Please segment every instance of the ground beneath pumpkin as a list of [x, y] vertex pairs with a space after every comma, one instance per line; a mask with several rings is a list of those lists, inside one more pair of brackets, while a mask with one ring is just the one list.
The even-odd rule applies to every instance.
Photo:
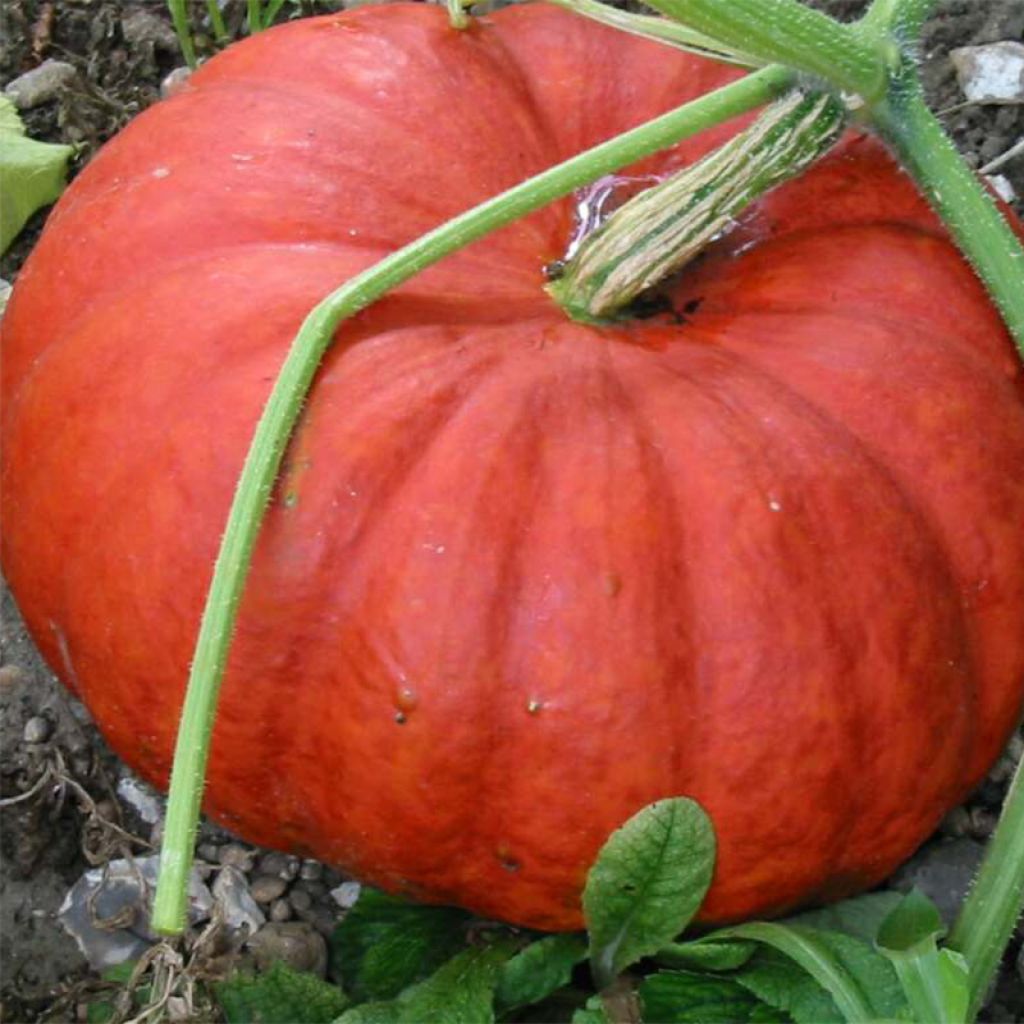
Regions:
[[[120, 794], [127, 773], [105, 746], [83, 707], [67, 695], [41, 660], [23, 626], [12, 598], [4, 589], [0, 630], [0, 799], [22, 798], [48, 773], [38, 790], [0, 811], [0, 1021], [79, 1020], [100, 984], [55, 916], [70, 886], [91, 866], [123, 856], [126, 848], [145, 854], [154, 830]], [[158, 98], [161, 80], [181, 63], [161, 0], [3, 0], [4, 33], [0, 33], [0, 86], [47, 58], [68, 61], [78, 70], [78, 78], [25, 117], [35, 138], [80, 144], [78, 167], [137, 113]], [[982, 167], [1024, 138], [1024, 106], [965, 106], [948, 53], [953, 47], [1024, 37], [1024, 0], [942, 0], [925, 33], [922, 70], [932, 104], [973, 166]], [[199, 854], [209, 865], [238, 865], [269, 920], [305, 931], [313, 948], [341, 911], [331, 892], [343, 880], [334, 873], [310, 862], [300, 864], [248, 846], [206, 825]], [[941, 831], [890, 883], [901, 888], [920, 884], [947, 910], [954, 909], [993, 829], [1015, 759], [1019, 759], [1024, 740], [1020, 738], [966, 805], [949, 815]], [[995, 1022], [1024, 1022], [1024, 933], [1018, 932], [998, 987], [983, 1019]], [[0, 276], [11, 281], [34, 244], [46, 215], [39, 214], [0, 262]], [[342, 0], [292, 0], [283, 13], [310, 14], [343, 7]], [[1020, 197], [1024, 197], [1024, 155], [999, 169]], [[856, 16], [863, 0], [814, 0], [840, 17]], [[243, 0], [228, 0], [224, 6], [230, 32], [242, 32]], [[198, 1006], [195, 1019], [208, 1019], [212, 1008]], [[212, 49], [210, 39], [197, 39], [201, 54]]]

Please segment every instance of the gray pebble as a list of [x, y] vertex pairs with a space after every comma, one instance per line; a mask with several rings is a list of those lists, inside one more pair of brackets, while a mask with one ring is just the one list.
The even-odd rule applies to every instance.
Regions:
[[219, 860], [222, 865], [236, 868], [246, 874], [252, 870], [256, 852], [237, 843], [230, 843], [220, 848], [219, 855]]
[[259, 874], [264, 875], [268, 875], [283, 876], [283, 872], [286, 870], [287, 860], [284, 854], [276, 852], [269, 852], [262, 855], [258, 862], [257, 869]]
[[303, 860], [299, 873], [299, 876], [302, 880], [311, 881], [319, 880], [323, 874], [323, 865], [314, 860]]
[[[25, 670], [16, 665], [10, 664], [0, 666], [0, 687], [13, 687], [19, 685], [24, 682], [29, 678]], [[12, 287], [8, 282], [0, 280], [0, 289], [5, 285], [8, 295]]]
[[964, 807], [958, 806], [948, 813], [941, 823], [940, 830], [945, 835], [958, 838], [968, 835], [971, 829], [971, 822], [969, 813]]
[[281, 897], [287, 888], [287, 882], [279, 876], [267, 875], [257, 875], [250, 884], [250, 891], [254, 899], [260, 904], [269, 904]]
[[166, 99], [182, 91], [188, 81], [193, 73], [192, 69], [186, 66], [182, 66], [174, 69], [166, 75], [161, 83], [160, 90], [161, 97]]
[[121, 18], [121, 28], [124, 39], [132, 48], [141, 48], [151, 44], [155, 49], [170, 53], [178, 53], [179, 45], [175, 31], [169, 23], [154, 13], [146, 10], [137, 10]]
[[4, 94], [21, 110], [31, 109], [56, 98], [62, 89], [73, 81], [77, 75], [76, 69], [69, 63], [53, 60], [46, 60], [37, 67], [13, 79], [4, 90]]
[[53, 730], [52, 724], [45, 717], [39, 716], [34, 716], [25, 723], [23, 734], [24, 742], [32, 744], [44, 743], [50, 736]]
[[312, 905], [313, 901], [312, 897], [308, 891], [299, 888], [294, 890], [290, 893], [288, 898], [291, 905], [296, 911], [302, 911], [309, 910]]
[[994, 832], [998, 821], [998, 815], [991, 811], [981, 807], [975, 807], [970, 811], [971, 823], [971, 834], [980, 839], [986, 839]]
[[342, 883], [330, 892], [331, 897], [337, 905], [343, 909], [348, 909], [354, 906], [359, 897], [361, 889], [360, 883], [351, 880]]
[[282, 961], [294, 970], [311, 972], [323, 978], [326, 974], [327, 960], [327, 947], [323, 936], [313, 927], [303, 922], [271, 922], [263, 927], [249, 940], [248, 947], [252, 953], [257, 966], [262, 970], [268, 969], [275, 961]]
[[212, 864], [219, 864], [219, 847], [211, 843], [201, 843], [196, 850], [199, 858]]
[[282, 878], [289, 882], [297, 878], [300, 871], [302, 862], [299, 857], [292, 855], [286, 855], [285, 860], [285, 865], [280, 873]]
[[280, 898], [271, 903], [268, 915], [271, 922], [281, 922], [290, 920], [292, 916], [292, 908], [288, 899]]

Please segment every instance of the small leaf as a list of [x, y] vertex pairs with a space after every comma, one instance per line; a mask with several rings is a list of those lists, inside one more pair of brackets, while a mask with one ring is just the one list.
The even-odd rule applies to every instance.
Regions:
[[37, 142], [24, 135], [24, 127], [11, 100], [0, 95], [0, 253], [4, 252], [34, 212], [56, 200], [64, 189], [68, 162], [74, 151], [74, 147]]
[[877, 939], [878, 948], [892, 963], [916, 1019], [941, 1024], [957, 1024], [967, 1019], [970, 1001], [970, 981], [967, 963], [961, 955], [950, 950], [939, 950], [937, 942], [946, 930], [937, 908], [923, 893], [915, 888], [905, 897], [884, 922]]
[[215, 992], [228, 1024], [329, 1024], [343, 1012], [348, 1001], [338, 988], [311, 974], [297, 972], [280, 962], [273, 965], [267, 972], [256, 975], [240, 974], [216, 986]]
[[428, 979], [403, 992], [397, 1001], [400, 1009], [397, 1021], [401, 1024], [489, 1024], [494, 1021], [494, 995], [503, 965], [513, 950], [505, 943], [487, 947], [466, 949], [447, 962]]
[[496, 992], [495, 1005], [499, 1011], [505, 1012], [539, 1002], [570, 982], [574, 967], [587, 957], [587, 943], [583, 936], [575, 934], [549, 936], [531, 944], [512, 957], [503, 965]]
[[887, 952], [911, 953], [917, 946], [934, 947], [938, 939], [947, 932], [938, 910], [932, 901], [919, 889], [915, 888], [905, 896], [885, 919], [877, 935], [877, 946]]
[[786, 1014], [765, 1003], [730, 977], [715, 977], [687, 971], [665, 971], [646, 977], [639, 990], [645, 1020], [659, 1024], [748, 1024], [752, 1021], [783, 1022], [791, 1020]]
[[744, 965], [750, 958], [757, 948], [755, 943], [738, 941], [719, 941], [702, 939], [684, 943], [671, 943], [661, 948], [656, 955], [657, 961], [666, 966], [704, 971], [732, 971]]
[[612, 1024], [600, 996], [596, 995], [589, 999], [584, 1007], [576, 1010], [572, 1017], [572, 1024]]
[[590, 871], [583, 896], [583, 906], [590, 936], [590, 957], [597, 987], [606, 988], [624, 968], [655, 952], [679, 934], [697, 912], [711, 882], [715, 859], [715, 839], [710, 819], [696, 802], [682, 798], [662, 800], [647, 806], [609, 837]]
[[428, 976], [465, 945], [465, 930], [471, 916], [456, 908], [419, 905], [364, 887], [357, 902], [331, 936], [331, 967], [335, 976], [342, 978], [346, 990], [357, 1000], [383, 1001], [393, 998], [410, 985]]
[[400, 1004], [396, 1001], [379, 1002], [367, 1003], [349, 1010], [336, 1019], [332, 1024], [399, 1024], [401, 1011]]

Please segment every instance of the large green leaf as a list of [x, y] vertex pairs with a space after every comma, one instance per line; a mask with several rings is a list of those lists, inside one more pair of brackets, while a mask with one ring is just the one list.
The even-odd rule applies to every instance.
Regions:
[[358, 901], [335, 930], [331, 938], [331, 965], [334, 975], [342, 979], [345, 988], [356, 1000], [391, 1000], [412, 984], [428, 976], [466, 944], [466, 928], [471, 916], [459, 909], [416, 904], [364, 887]]
[[764, 1002], [730, 976], [710, 975], [687, 971], [664, 971], [647, 977], [639, 987], [644, 1020], [650, 1024], [750, 1024], [754, 1022], [785, 1022], [791, 1019], [783, 1012]]
[[591, 963], [598, 988], [606, 988], [622, 970], [643, 957], [653, 954], [683, 931], [701, 905], [711, 881], [715, 860], [715, 838], [710, 819], [696, 802], [682, 798], [662, 800], [645, 807], [609, 837], [589, 873], [582, 901], [590, 938]]
[[570, 982], [574, 966], [586, 959], [588, 946], [584, 936], [577, 934], [548, 936], [533, 943], [521, 950], [504, 964], [497, 987], [495, 1005], [501, 1013], [539, 1002]]

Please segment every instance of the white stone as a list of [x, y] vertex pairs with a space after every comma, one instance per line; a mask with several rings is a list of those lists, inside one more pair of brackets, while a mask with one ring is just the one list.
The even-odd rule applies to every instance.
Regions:
[[951, 55], [962, 90], [968, 101], [992, 104], [1011, 104], [1024, 102], [1024, 44], [1011, 41], [1002, 41], [989, 44], [959, 48], [952, 51]]

